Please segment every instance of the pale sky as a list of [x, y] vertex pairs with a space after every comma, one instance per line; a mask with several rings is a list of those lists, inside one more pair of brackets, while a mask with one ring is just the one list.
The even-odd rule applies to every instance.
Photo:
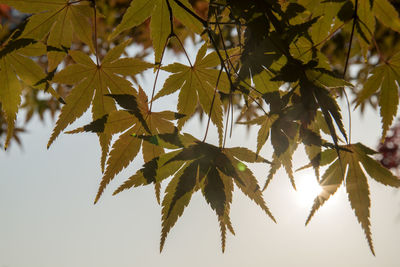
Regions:
[[[231, 217], [237, 236], [228, 235], [225, 254], [221, 252], [219, 228], [216, 216], [200, 193], [195, 194], [186, 210], [168, 236], [163, 253], [159, 253], [161, 207], [157, 204], [152, 186], [130, 190], [113, 197], [112, 191], [141, 166], [143, 160], [139, 157], [109, 185], [98, 204], [92, 205], [101, 178], [100, 165], [100, 148], [95, 134], [61, 135], [48, 151], [46, 145], [55, 122], [47, 117], [44, 125], [35, 117], [28, 127], [28, 134], [22, 135], [23, 149], [18, 148], [14, 143], [8, 152], [0, 152], [0, 267], [125, 267], [132, 266], [157, 267], [161, 266], [182, 267], [227, 266], [231, 267], [286, 266], [374, 266], [391, 267], [400, 266], [399, 252], [400, 236], [400, 192], [370, 180], [372, 233], [376, 257], [371, 254], [363, 232], [351, 208], [343, 187], [318, 211], [308, 226], [303, 226], [312, 205], [312, 199], [303, 199], [305, 181], [314, 179], [312, 170], [294, 174], [299, 188], [298, 192], [293, 190], [285, 173], [280, 170], [264, 194], [267, 204], [278, 223], [273, 223], [259, 207], [249, 200], [235, 187]], [[361, 142], [375, 149], [381, 132], [378, 111], [367, 110], [362, 119], [357, 112], [353, 112], [353, 142]], [[228, 141], [228, 146], [248, 146], [255, 151], [257, 129], [247, 134], [244, 126], [235, 126], [233, 139]], [[268, 165], [255, 164], [251, 167], [262, 186], [269, 170]], [[195, 117], [186, 127], [186, 131], [198, 133], [197, 137], [202, 137], [205, 129]], [[300, 148], [293, 159], [295, 169], [308, 162]], [[90, 114], [86, 113], [83, 117], [67, 129], [83, 125], [89, 121]], [[216, 136], [214, 128], [207, 139], [215, 144]], [[262, 149], [262, 155], [270, 156], [271, 147], [267, 146]], [[152, 79], [142, 84], [148, 93]], [[347, 128], [347, 110], [343, 109], [344, 119]]]

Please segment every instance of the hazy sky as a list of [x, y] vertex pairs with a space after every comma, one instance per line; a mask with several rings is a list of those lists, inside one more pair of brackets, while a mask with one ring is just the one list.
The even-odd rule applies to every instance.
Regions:
[[[114, 189], [141, 166], [142, 160], [139, 156], [125, 171], [119, 174], [106, 190], [98, 204], [92, 205], [101, 176], [99, 162], [101, 153], [95, 134], [61, 135], [48, 151], [46, 147], [54, 122], [47, 117], [44, 125], [35, 118], [28, 126], [29, 133], [22, 136], [23, 150], [14, 144], [8, 152], [0, 152], [0, 267], [112, 267], [144, 266], [148, 267], [169, 266], [173, 267], [222, 266], [236, 267], [255, 266], [400, 266], [399, 252], [400, 238], [400, 193], [369, 179], [371, 195], [371, 218], [373, 239], [377, 257], [372, 256], [362, 230], [349, 204], [343, 186], [316, 214], [308, 226], [303, 226], [312, 205], [312, 198], [303, 199], [307, 181], [313, 181], [312, 171], [297, 172], [295, 176], [299, 188], [298, 192], [293, 190], [285, 173], [280, 170], [264, 194], [267, 204], [279, 223], [273, 223], [263, 211], [235, 188], [231, 216], [236, 236], [228, 235], [226, 252], [222, 255], [217, 218], [200, 193], [195, 194], [186, 210], [168, 236], [163, 253], [159, 253], [161, 207], [156, 203], [153, 187], [144, 187], [124, 192], [115, 197], [111, 196]], [[377, 111], [368, 110], [362, 119], [353, 111], [353, 142], [360, 141], [375, 149], [381, 129]], [[246, 134], [245, 127], [236, 125], [233, 139], [229, 140], [228, 146], [246, 146], [255, 149], [256, 130]], [[251, 167], [260, 183], [264, 183], [269, 167], [262, 164], [255, 164]], [[195, 117], [185, 129], [203, 134], [205, 129]], [[307, 162], [301, 148], [294, 156], [294, 168], [300, 167]], [[82, 125], [89, 121], [91, 115], [86, 113], [84, 117], [68, 129]], [[209, 142], [217, 142], [214, 128], [210, 133]], [[261, 154], [270, 155], [271, 148], [266, 145]], [[148, 93], [152, 80], [143, 84]]]

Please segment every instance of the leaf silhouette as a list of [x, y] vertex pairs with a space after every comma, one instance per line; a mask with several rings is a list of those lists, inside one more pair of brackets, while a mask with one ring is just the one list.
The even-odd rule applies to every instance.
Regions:
[[[384, 167], [377, 161], [370, 157], [376, 152], [361, 144], [357, 143], [343, 146], [343, 149], [339, 150], [340, 158], [335, 159], [329, 156], [335, 153], [325, 153], [323, 165], [328, 164], [334, 160], [334, 161], [328, 168], [323, 175], [320, 184], [322, 188], [322, 192], [315, 199], [311, 212], [306, 222], [308, 224], [315, 212], [328, 200], [330, 196], [334, 194], [343, 182], [345, 182], [346, 189], [351, 207], [354, 211], [357, 218], [363, 229], [370, 248], [372, 253], [375, 254], [371, 236], [370, 223], [369, 219], [370, 215], [369, 209], [370, 205], [369, 188], [365, 172], [372, 178], [378, 182], [387, 185], [398, 188], [400, 187], [400, 180]], [[362, 164], [364, 170], [360, 169]]]
[[[374, 95], [378, 96], [384, 139], [397, 111], [400, 79], [400, 55], [397, 42], [400, 29], [398, 2], [387, 0], [352, 0], [244, 1], [140, 0], [124, 1], [64, 0], [0, 0], [1, 23], [0, 28], [0, 142], [6, 133], [5, 148], [21, 129], [15, 126], [18, 109], [28, 109], [27, 121], [37, 109], [40, 116], [50, 109], [52, 116], [60, 107], [61, 111], [48, 143], [48, 148], [61, 133], [90, 107], [92, 114], [92, 122], [66, 133], [92, 132], [96, 134], [100, 142], [102, 178], [94, 201], [98, 202], [109, 183], [142, 152], [144, 165], [115, 190], [114, 194], [139, 186], [153, 185], [158, 203], [162, 206], [162, 223], [160, 251], [164, 246], [167, 236], [188, 205], [195, 192], [200, 192], [217, 216], [221, 237], [221, 248], [225, 250], [227, 232], [235, 233], [230, 218], [234, 184], [274, 220], [265, 202], [257, 180], [244, 162], [271, 164], [263, 190], [265, 190], [279, 168], [283, 167], [294, 189], [293, 155], [301, 142], [311, 163], [299, 169], [312, 167], [323, 190], [315, 200], [306, 224], [326, 201], [344, 183], [350, 204], [365, 234], [370, 249], [374, 254], [369, 217], [370, 200], [367, 176], [385, 185], [400, 187], [399, 180], [372, 158], [375, 152], [359, 143], [351, 144], [351, 133], [348, 140], [337, 99], [348, 93], [357, 94], [356, 106], [369, 102], [374, 105]], [[232, 130], [237, 110], [242, 110], [237, 121], [248, 126], [259, 125], [255, 153], [244, 147], [226, 148], [223, 126]], [[209, 117], [203, 142], [180, 130], [196, 112]], [[153, 91], [149, 100], [136, 75], [154, 67]], [[177, 102], [160, 112], [152, 110], [158, 98], [176, 93]], [[189, 62], [185, 65], [170, 57], [162, 58], [166, 49], [176, 52], [183, 50]], [[210, 120], [217, 127], [219, 146], [206, 143]], [[197, 58], [192, 61], [186, 48], [189, 36], [195, 44], [204, 43], [195, 53]], [[272, 146], [272, 163], [262, 156], [261, 150], [269, 139]], [[356, 86], [342, 78], [354, 63], [360, 71], [349, 76]], [[144, 46], [135, 59], [129, 56], [131, 43]], [[63, 106], [51, 99], [40, 99], [41, 95], [31, 89], [38, 89], [52, 94]], [[155, 65], [136, 58], [146, 58], [152, 50], [155, 55]], [[168, 75], [161, 89], [157, 93], [159, 73]], [[65, 102], [52, 88], [69, 93]], [[327, 165], [326, 169], [320, 180], [320, 167]], [[161, 199], [161, 182], [167, 185]], [[322, 138], [326, 135], [332, 138], [332, 144]]]
[[296, 187], [293, 172], [292, 158], [294, 153], [298, 146], [296, 139], [292, 139], [294, 140], [290, 140], [290, 142], [288, 145], [288, 149], [283, 153], [278, 156], [278, 155], [274, 154], [270, 171], [269, 171], [267, 179], [264, 185], [262, 191], [266, 190], [269, 184], [272, 180], [275, 174], [279, 169], [279, 168], [283, 166], [294, 189], [296, 190]]
[[[146, 94], [140, 87], [138, 96], [124, 94], [118, 95], [109, 95], [122, 107], [127, 109], [111, 112], [104, 122], [105, 126], [98, 127], [99, 130], [103, 129], [105, 131], [101, 134], [107, 134], [111, 135], [118, 132], [123, 132], [114, 143], [106, 163], [106, 168], [100, 184], [98, 192], [95, 199], [95, 204], [98, 200], [109, 182], [136, 157], [141, 147], [144, 161], [148, 162], [164, 153], [164, 149], [153, 139], [148, 142], [142, 142], [143, 140], [138, 137], [144, 134], [149, 134], [172, 133], [175, 131], [174, 125], [171, 121], [180, 117], [179, 114], [170, 111], [152, 112], [148, 109], [148, 100]], [[156, 194], [158, 200], [159, 198], [156, 187]], [[98, 123], [96, 121], [91, 124]]]
[[[197, 140], [187, 134], [181, 135], [176, 132], [172, 134], [161, 134], [153, 137], [156, 139], [178, 149], [172, 152], [164, 154], [145, 163], [142, 169], [132, 176], [113, 193], [116, 194], [129, 188], [154, 183], [158, 183], [172, 175], [172, 180], [168, 183], [162, 203], [162, 228], [160, 250], [162, 250], [168, 233], [182, 214], [185, 208], [189, 203], [194, 192], [201, 190], [207, 202], [216, 213], [220, 224], [222, 249], [225, 250], [225, 237], [227, 228], [233, 233], [233, 229], [229, 218], [230, 204], [232, 200], [233, 183], [242, 190], [242, 192], [257, 204], [275, 221], [264, 201], [257, 181], [250, 170], [242, 161], [255, 162], [269, 162], [247, 149], [238, 147], [223, 149]], [[146, 141], [153, 139], [143, 136]]]

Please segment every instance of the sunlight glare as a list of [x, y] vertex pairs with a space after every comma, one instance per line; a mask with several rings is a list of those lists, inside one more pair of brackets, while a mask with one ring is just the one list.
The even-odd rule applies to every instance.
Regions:
[[313, 172], [309, 172], [305, 172], [295, 178], [297, 190], [296, 194], [297, 202], [301, 207], [305, 207], [310, 208], [313, 204], [313, 202], [316, 197], [322, 190], [322, 189], [318, 183], [315, 176]]

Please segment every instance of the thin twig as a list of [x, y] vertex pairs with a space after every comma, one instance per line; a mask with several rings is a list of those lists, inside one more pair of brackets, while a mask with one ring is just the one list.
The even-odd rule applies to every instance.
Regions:
[[234, 115], [233, 104], [233, 96], [234, 95], [230, 94], [230, 98], [231, 110], [231, 121], [230, 134], [230, 138], [232, 138], [233, 126], [233, 119]]
[[166, 40], [165, 45], [164, 43], [163, 49], [160, 60], [160, 62], [158, 62], [157, 70], [155, 78], [153, 85], [151, 98], [150, 102], [149, 113], [153, 112], [152, 111], [153, 102], [155, 91], [156, 86], [158, 79], [159, 74], [162, 64], [162, 63], [166, 48], [170, 38], [173, 36], [174, 36], [173, 19], [173, 15], [169, 0], [166, 0], [167, 5], [169, 13], [170, 27], [170, 33]]
[[[159, 74], [162, 64], [162, 63], [166, 48], [170, 38], [174, 35], [173, 26], [173, 16], [172, 9], [170, 5], [169, 0], [166, 0], [169, 12], [170, 28], [170, 33], [167, 38], [163, 47], [163, 50], [160, 58], [160, 62], [156, 63], [158, 64], [155, 79], [153, 84], [152, 93], [150, 101], [150, 105], [148, 114], [146, 114], [146, 116], [145, 120], [150, 116], [150, 129], [151, 133], [149, 134], [153, 134], [152, 131], [151, 127], [152, 123], [151, 121], [152, 117], [150, 115], [152, 111], [153, 102], [154, 98], [155, 90], [158, 79]], [[157, 184], [159, 185], [159, 183], [155, 183], [155, 189], [157, 192]]]
[[[226, 126], [223, 147], [225, 147], [226, 137], [228, 128], [229, 120], [229, 116], [231, 116], [231, 121], [230, 138], [232, 137], [233, 121], [233, 111], [232, 92], [232, 88], [233, 90], [232, 86], [229, 92], [229, 100], [227, 116], [226, 121]], [[234, 70], [234, 67], [232, 63], [229, 58], [229, 55], [226, 48], [225, 41], [223, 37], [222, 32], [219, 21], [218, 20], [218, 15], [216, 11], [215, 12], [216, 26], [219, 32], [223, 49], [225, 53], [226, 58], [231, 65]], [[229, 68], [229, 71], [226, 75], [231, 76], [230, 70]]]
[[[343, 79], [345, 79], [346, 74], [348, 67], [348, 63], [349, 61], [352, 44], [353, 39], [354, 35], [355, 25], [358, 18], [357, 12], [358, 4], [358, 0], [355, 0], [355, 8], [353, 16], [353, 20], [352, 29], [349, 42], [349, 47], [346, 58], [343, 75]], [[347, 142], [348, 144], [351, 143], [351, 115], [350, 102], [347, 94], [345, 88], [343, 88], [343, 91], [346, 99], [348, 111], [349, 125], [349, 137]]]
[[265, 110], [259, 102], [257, 102], [257, 100], [250, 95], [247, 96], [252, 100], [252, 101], [256, 103], [259, 108], [263, 111], [265, 115], [269, 116], [269, 113], [265, 111]]
[[204, 28], [208, 29], [208, 23], [207, 21], [203, 19], [191, 10], [184, 5], [183, 3], [178, 0], [173, 0], [174, 2], [188, 13], [202, 24]]
[[225, 148], [226, 139], [228, 130], [229, 119], [230, 113], [232, 103], [233, 102], [229, 101], [227, 111], [226, 122], [224, 135], [223, 146], [221, 147]]
[[187, 52], [182, 42], [179, 37], [175, 34], [171, 35], [176, 38], [182, 49], [183, 50], [186, 57], [188, 61], [190, 66], [192, 67], [190, 68], [193, 68], [193, 64], [192, 64]]
[[214, 91], [213, 97], [210, 108], [209, 113], [206, 129], [205, 135], [203, 139], [203, 142], [205, 142], [208, 133], [211, 117], [211, 115], [217, 92], [217, 90], [220, 79], [222, 72], [222, 66], [221, 68], [218, 75], [215, 88]]

